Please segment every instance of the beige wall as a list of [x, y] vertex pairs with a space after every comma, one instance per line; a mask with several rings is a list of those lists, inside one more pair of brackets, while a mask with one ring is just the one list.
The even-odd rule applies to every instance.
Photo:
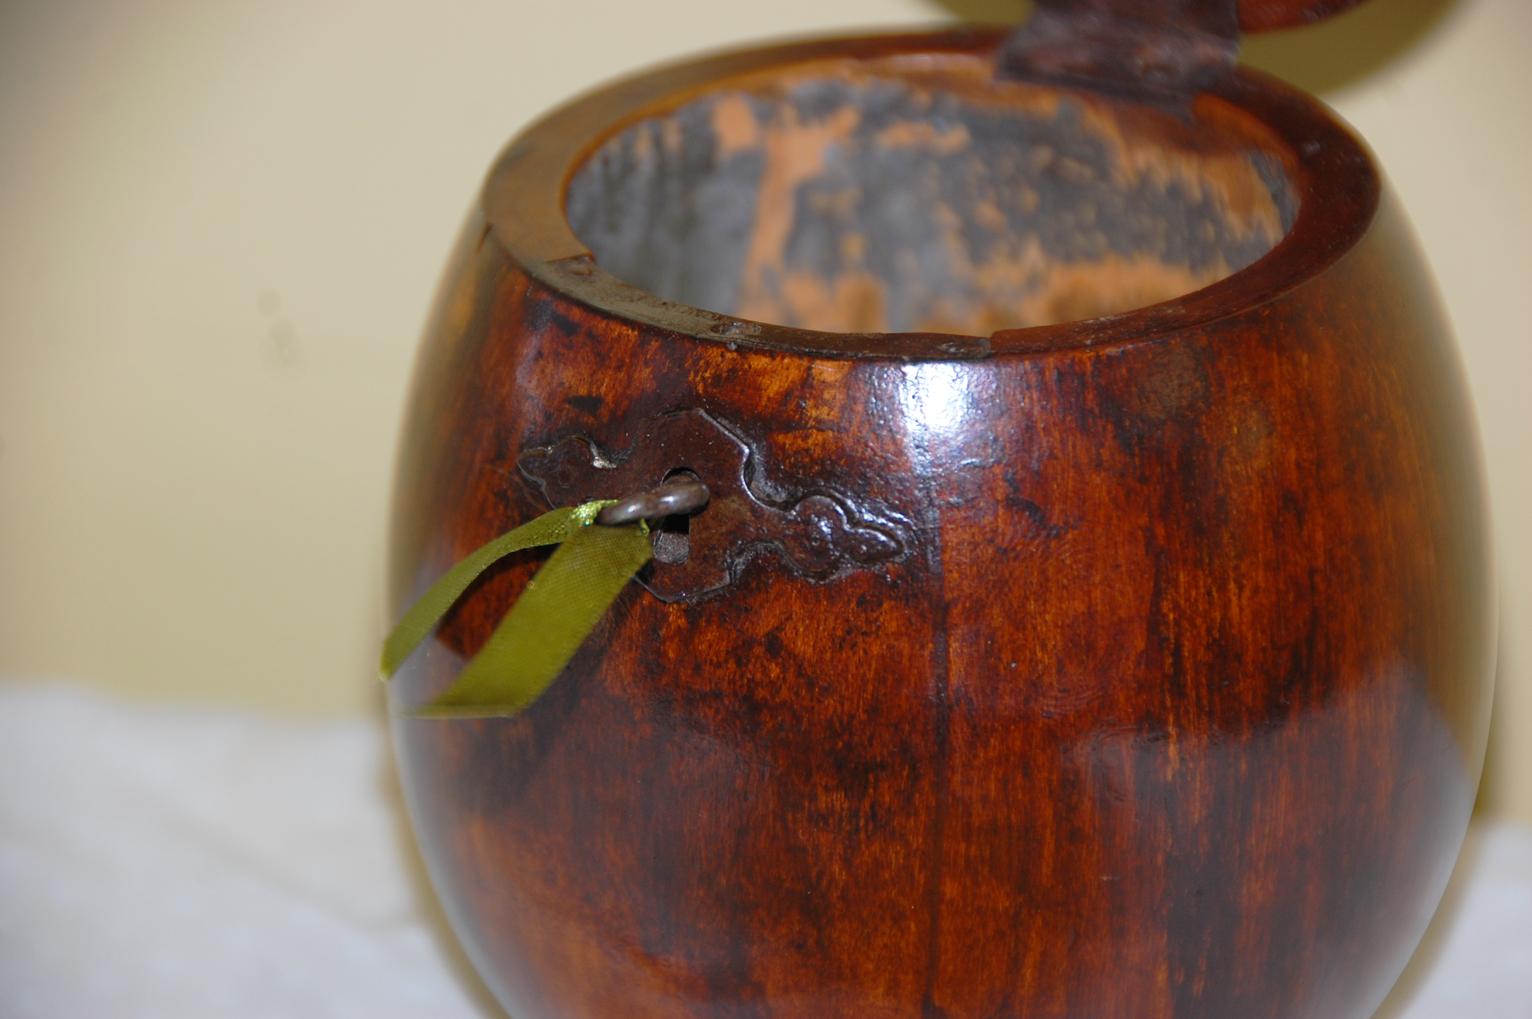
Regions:
[[[1010, 0], [779, 0], [763, 4], [689, 0], [410, 4], [339, 0], [330, 3], [26, 0], [0, 6], [0, 676], [73, 678], [148, 696], [215, 699], [306, 712], [361, 711], [371, 704], [382, 536], [395, 431], [415, 338], [449, 242], [492, 154], [527, 117], [597, 80], [656, 60], [724, 42], [858, 24], [904, 24], [954, 16], [1009, 19]], [[1532, 6], [1521, 0], [1379, 0], [1326, 26], [1252, 44], [1250, 59], [1325, 95], [1370, 138], [1413, 214], [1462, 337], [1493, 475], [1504, 599], [1502, 687], [1492, 803], [1532, 820], [1532, 548], [1531, 417], [1524, 394], [1532, 363], [1523, 310], [1532, 287], [1528, 177]]]

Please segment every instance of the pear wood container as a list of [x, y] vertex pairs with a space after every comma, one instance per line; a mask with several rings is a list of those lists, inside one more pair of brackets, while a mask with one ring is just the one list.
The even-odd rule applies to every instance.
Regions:
[[1366, 148], [1316, 100], [1232, 63], [1230, 16], [1253, 28], [1311, 16], [1326, 4], [1154, 4], [1162, 21], [1120, 21], [1120, 4], [1044, 4], [1027, 29], [827, 39], [748, 50], [657, 70], [584, 96], [528, 129], [498, 159], [453, 258], [421, 352], [400, 460], [389, 590], [398, 610], [468, 550], [551, 506], [642, 491], [676, 475], [701, 478], [713, 495], [703, 511], [655, 523], [656, 555], [543, 699], [513, 719], [419, 720], [403, 714], [444, 688], [483, 642], [543, 557], [520, 553], [476, 586], [393, 683], [396, 745], [414, 826], [455, 929], [492, 990], [516, 1019], [1042, 1019], [1359, 1019], [1373, 1012], [1405, 964], [1440, 897], [1469, 818], [1486, 736], [1494, 620], [1477, 441], [1452, 340], [1406, 222]]

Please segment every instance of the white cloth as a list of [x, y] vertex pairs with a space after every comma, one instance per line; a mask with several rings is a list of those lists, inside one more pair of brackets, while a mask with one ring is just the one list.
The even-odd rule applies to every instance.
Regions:
[[[327, 1017], [485, 1019], [499, 1016], [440, 923], [409, 840], [379, 720], [302, 722], [229, 710], [138, 705], [67, 687], [0, 682], [0, 1015], [8, 1019], [95, 1017]], [[1391, 1019], [1532, 1019], [1532, 829], [1497, 824], [1477, 828], [1428, 942], [1382, 1015]]]

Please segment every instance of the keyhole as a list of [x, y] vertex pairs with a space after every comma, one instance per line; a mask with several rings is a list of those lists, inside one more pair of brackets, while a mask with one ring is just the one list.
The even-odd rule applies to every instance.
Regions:
[[[652, 545], [654, 558], [661, 563], [669, 565], [684, 564], [690, 555], [690, 525], [693, 514], [673, 514], [658, 521], [652, 532]], [[697, 475], [688, 468], [679, 468], [669, 472], [665, 477], [666, 482], [681, 480], [688, 481], [699, 481]]]

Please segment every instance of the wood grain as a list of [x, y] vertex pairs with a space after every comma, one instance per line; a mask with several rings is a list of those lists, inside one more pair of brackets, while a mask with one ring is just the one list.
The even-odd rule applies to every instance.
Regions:
[[[1300, 198], [1288, 237], [1256, 264], [1192, 294], [1112, 318], [975, 336], [843, 334], [749, 322], [656, 300], [602, 272], [563, 223], [558, 196], [575, 163], [620, 124], [719, 82], [819, 60], [989, 53], [997, 37], [968, 33], [801, 44], [673, 68], [590, 97], [535, 127], [503, 155], [455, 254], [421, 354], [401, 457], [389, 591], [399, 609], [466, 551], [546, 507], [515, 465], [524, 451], [576, 434], [623, 451], [651, 418], [679, 409], [702, 410], [747, 438], [766, 469], [889, 507], [911, 522], [915, 550], [892, 564], [813, 582], [759, 557], [718, 597], [666, 604], [634, 584], [543, 700], [515, 720], [394, 722], [413, 824], [457, 933], [509, 1013], [521, 1019], [1043, 1017], [1062, 1019], [1360, 1019], [1371, 1014], [1404, 965], [1438, 900], [1466, 826], [1484, 748], [1494, 629], [1477, 443], [1453, 346], [1405, 222], [1361, 146], [1312, 100], [1244, 71], [1199, 100], [1198, 113], [1277, 140]], [[538, 562], [529, 552], [488, 576], [394, 682], [400, 710], [439, 693], [492, 629]]]

